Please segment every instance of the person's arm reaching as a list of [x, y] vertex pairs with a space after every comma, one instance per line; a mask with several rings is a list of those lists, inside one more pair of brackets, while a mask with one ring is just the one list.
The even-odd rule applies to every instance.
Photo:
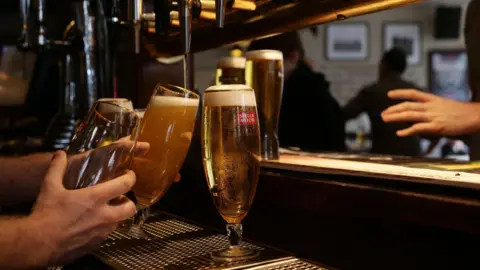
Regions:
[[135, 182], [135, 174], [130, 171], [120, 177], [95, 186], [77, 190], [69, 190], [65, 189], [62, 182], [67, 166], [67, 160], [65, 152], [57, 152], [48, 170], [42, 185], [40, 193], [31, 216], [17, 218], [13, 217], [0, 219], [0, 269], [35, 269], [61, 265], [90, 252], [99, 246], [116, 227], [118, 223], [134, 215], [136, 211], [135, 205], [122, 195], [129, 191]]
[[480, 103], [465, 102], [461, 102], [441, 97], [431, 94], [412, 89], [405, 90], [394, 90], [389, 92], [388, 96], [393, 99], [406, 100], [410, 100], [388, 108], [382, 113], [382, 117], [385, 122], [414, 122], [409, 128], [397, 131], [397, 135], [402, 137], [416, 135], [426, 135], [459, 136], [480, 132]]
[[4, 158], [0, 157], [0, 205], [11, 205], [25, 202], [34, 201], [39, 192], [41, 184], [53, 156], [53, 153], [42, 153], [40, 154], [34, 154], [22, 157], [11, 158], [7, 157]]
[[356, 117], [360, 114], [365, 111], [367, 104], [366, 105], [365, 89], [362, 89], [355, 97], [348, 102], [346, 106], [343, 107], [343, 113], [345, 120], [348, 120]]

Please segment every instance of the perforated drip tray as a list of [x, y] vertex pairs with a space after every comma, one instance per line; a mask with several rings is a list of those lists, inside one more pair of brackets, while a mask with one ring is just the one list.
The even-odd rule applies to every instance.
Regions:
[[260, 256], [251, 260], [232, 263], [225, 263], [214, 261], [210, 256], [210, 252], [227, 247], [228, 243], [226, 236], [213, 231], [186, 222], [164, 213], [158, 213], [144, 225], [144, 230], [154, 236], [151, 240], [136, 239], [117, 231], [111, 234], [106, 243], [93, 255], [115, 269], [139, 269], [143, 270], [164, 269], [260, 269], [276, 270], [281, 269], [289, 270], [294, 269], [324, 269], [309, 262], [298, 259], [279, 251], [246, 242], [244, 246], [260, 251]]

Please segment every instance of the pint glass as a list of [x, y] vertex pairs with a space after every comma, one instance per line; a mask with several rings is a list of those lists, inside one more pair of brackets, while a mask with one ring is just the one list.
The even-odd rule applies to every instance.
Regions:
[[131, 227], [129, 233], [136, 237], [146, 239], [150, 236], [141, 228], [148, 215], [148, 208], [164, 196], [171, 185], [175, 180], [187, 154], [191, 141], [200, 99], [198, 95], [188, 90], [176, 86], [159, 84], [155, 90], [144, 113], [137, 135], [137, 141], [148, 142], [150, 147], [146, 155], [141, 157], [134, 157], [131, 168], [136, 174], [137, 178], [133, 190], [137, 203], [137, 214], [134, 218], [134, 223]]
[[223, 57], [217, 62], [216, 79], [216, 85], [225, 84], [245, 84], [245, 63], [246, 61], [244, 57]]
[[274, 160], [279, 159], [278, 123], [282, 99], [283, 85], [283, 56], [282, 52], [273, 50], [259, 50], [247, 52], [246, 55], [245, 80], [247, 85], [254, 89], [256, 97], [261, 135], [261, 146], [262, 158], [266, 160]]

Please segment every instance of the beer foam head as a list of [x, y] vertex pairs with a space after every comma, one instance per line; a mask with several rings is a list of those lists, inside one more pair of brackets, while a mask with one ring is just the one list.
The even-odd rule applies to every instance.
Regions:
[[204, 101], [204, 105], [215, 106], [256, 106], [255, 93], [253, 89], [248, 86], [239, 84], [234, 84], [230, 85], [227, 84], [223, 85], [217, 85], [209, 87], [205, 90]]
[[125, 109], [129, 111], [133, 111], [133, 107], [131, 102], [126, 103], [122, 103], [107, 101], [103, 101], [98, 104], [97, 111], [102, 114], [111, 113], [116, 113], [124, 111]]
[[243, 57], [224, 57], [217, 61], [217, 68], [229, 68], [244, 69], [245, 67], [246, 59]]
[[119, 110], [120, 109], [112, 105], [107, 104], [103, 103], [106, 102], [116, 104], [126, 108], [133, 111], [133, 106], [131, 101], [125, 98], [102, 98], [97, 100], [99, 101], [97, 102], [102, 102], [99, 107], [98, 110], [103, 113], [108, 112], [118, 112]]
[[259, 59], [264, 60], [283, 60], [283, 54], [281, 51], [273, 50], [253, 50], [255, 51], [250, 51], [245, 54], [245, 57], [249, 60]]
[[174, 106], [182, 107], [191, 106], [198, 107], [199, 103], [199, 99], [197, 98], [175, 97], [177, 96], [154, 96], [151, 101], [151, 105], [153, 106], [157, 106], [162, 107], [160, 106], [176, 107]]

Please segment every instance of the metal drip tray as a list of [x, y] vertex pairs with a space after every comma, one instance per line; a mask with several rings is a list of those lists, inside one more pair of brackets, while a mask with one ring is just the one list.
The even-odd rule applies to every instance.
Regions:
[[145, 231], [156, 237], [150, 240], [136, 239], [117, 231], [111, 234], [109, 238], [105, 243], [94, 255], [101, 260], [116, 269], [139, 269], [143, 270], [166, 269], [264, 269], [270, 270], [283, 269], [323, 269], [320, 267], [298, 259], [279, 251], [255, 245], [247, 242], [242, 245], [260, 251], [260, 256], [252, 260], [231, 263], [217, 262], [210, 257], [210, 252], [216, 250], [227, 247], [228, 243], [226, 236], [183, 221], [164, 213], [160, 213], [149, 220], [144, 226]]

